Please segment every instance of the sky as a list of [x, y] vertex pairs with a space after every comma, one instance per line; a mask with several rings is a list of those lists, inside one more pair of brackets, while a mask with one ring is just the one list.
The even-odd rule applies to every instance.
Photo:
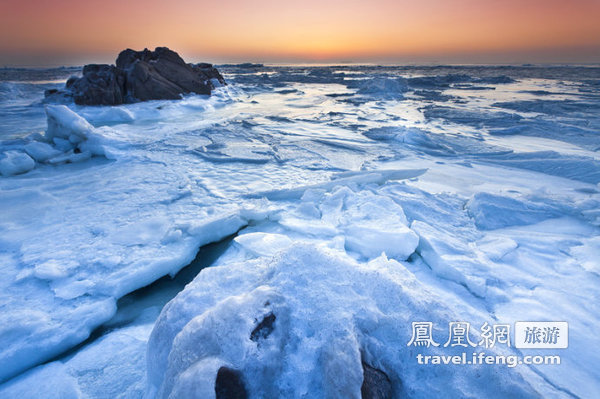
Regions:
[[126, 48], [140, 49], [168, 46], [190, 61], [288, 63], [338, 63], [343, 62], [368, 63], [600, 63], [600, 0], [305, 0], [301, 1], [265, 0], [0, 0], [0, 65], [76, 65], [94, 62], [113, 62], [120, 51]]

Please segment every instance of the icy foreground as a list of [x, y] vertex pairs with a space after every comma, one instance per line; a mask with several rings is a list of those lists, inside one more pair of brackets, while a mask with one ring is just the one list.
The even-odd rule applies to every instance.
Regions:
[[[0, 144], [0, 266], [0, 381], [0, 397], [137, 397], [156, 398], [215, 397], [215, 382], [222, 366], [235, 371], [250, 397], [359, 397], [369, 369], [398, 397], [593, 397], [600, 389], [596, 329], [599, 325], [600, 190], [600, 72], [593, 68], [296, 68], [244, 66], [224, 68], [230, 86], [217, 89], [211, 98], [196, 97], [115, 107], [85, 107], [37, 103], [48, 83], [0, 82], [0, 115], [7, 139]], [[416, 354], [460, 355], [459, 348], [409, 346], [412, 321], [432, 321], [436, 338], [447, 336], [449, 321], [470, 321], [477, 342], [481, 324], [544, 320], [569, 322], [569, 348], [551, 353], [561, 355], [561, 365], [527, 365], [437, 366], [417, 364]], [[177, 272], [193, 260], [200, 246], [236, 235], [213, 265], [201, 271], [180, 293], [154, 284], [142, 293], [138, 289]], [[499, 347], [484, 350], [490, 354], [540, 354], [536, 351]], [[44, 134], [34, 133], [42, 117], [47, 125]], [[116, 301], [135, 290], [132, 299]], [[82, 348], [76, 346], [97, 330]]]

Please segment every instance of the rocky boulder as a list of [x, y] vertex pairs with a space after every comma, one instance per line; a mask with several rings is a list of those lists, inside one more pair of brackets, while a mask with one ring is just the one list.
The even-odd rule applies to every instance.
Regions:
[[112, 105], [124, 103], [126, 94], [124, 87], [126, 77], [124, 73], [113, 65], [99, 64], [90, 64], [83, 67], [83, 76], [80, 78], [70, 78], [66, 84], [66, 88], [71, 92], [73, 99], [77, 104], [86, 105]]
[[152, 51], [146, 49], [139, 51], [128, 49], [121, 52], [116, 61], [116, 65], [96, 64], [86, 65], [83, 69], [82, 77], [72, 77], [67, 81], [65, 89], [61, 91], [52, 90], [46, 93], [46, 97], [71, 97], [75, 103], [82, 105], [116, 105], [141, 101], [171, 99], [180, 99], [182, 94], [192, 93], [210, 95], [215, 81], [225, 85], [225, 81], [219, 71], [210, 64], [203, 63], [197, 64], [188, 64], [175, 52], [165, 47], [159, 47]]
[[393, 399], [393, 388], [389, 377], [382, 371], [371, 366], [364, 362], [362, 362], [363, 370], [363, 383], [361, 387], [361, 399]]
[[221, 367], [218, 371], [215, 384], [215, 395], [216, 399], [247, 399], [248, 395], [240, 372], [226, 367]]

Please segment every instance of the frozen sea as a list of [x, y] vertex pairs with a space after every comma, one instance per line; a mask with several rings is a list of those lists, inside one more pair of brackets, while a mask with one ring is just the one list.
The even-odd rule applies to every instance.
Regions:
[[[600, 66], [269, 66], [247, 64], [219, 66], [229, 85], [218, 87], [211, 96], [186, 95], [180, 100], [97, 107], [46, 103], [43, 90], [61, 87], [80, 68], [0, 69], [0, 398], [225, 398], [214, 389], [221, 368], [234, 370], [250, 398], [359, 398], [369, 369], [399, 398], [598, 398], [600, 384]], [[513, 341], [483, 347], [485, 326], [510, 324], [520, 321], [568, 321], [568, 349], [518, 349]], [[440, 364], [418, 364], [417, 355], [458, 355], [480, 351], [495, 356], [559, 355], [561, 364]], [[414, 322], [431, 323], [431, 336], [440, 346], [410, 346]], [[453, 322], [468, 323], [471, 346], [445, 345]]]

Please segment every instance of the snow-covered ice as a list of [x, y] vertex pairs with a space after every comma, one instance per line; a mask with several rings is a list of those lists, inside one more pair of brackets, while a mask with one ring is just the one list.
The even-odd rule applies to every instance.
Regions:
[[31, 170], [35, 167], [35, 162], [27, 153], [18, 151], [7, 151], [3, 153], [3, 157], [0, 161], [0, 174], [4, 176], [10, 176], [25, 173]]
[[[413, 67], [339, 66], [323, 67], [236, 65], [221, 67], [229, 84], [216, 89], [211, 97], [189, 95], [178, 101], [156, 101], [112, 107], [88, 107], [43, 102], [43, 90], [58, 87], [76, 69], [4, 71], [0, 87], [0, 382], [0, 397], [95, 398], [154, 398], [215, 397], [215, 382], [222, 367], [237, 371], [249, 397], [360, 397], [366, 371], [382, 372], [396, 397], [595, 397], [600, 390], [598, 343], [600, 275], [600, 69], [593, 67]], [[472, 339], [479, 341], [481, 325], [522, 321], [568, 321], [569, 348], [541, 353], [561, 356], [561, 365], [418, 365], [416, 354], [459, 355], [462, 348], [409, 346], [412, 322], [431, 321], [436, 338], [448, 335], [448, 323], [460, 320], [472, 323]], [[226, 251], [184, 287], [166, 289], [160, 278], [175, 275], [194, 260], [200, 247], [226, 239]], [[488, 354], [519, 356], [541, 352], [511, 347], [486, 348]], [[142, 291], [161, 300], [139, 299]]]
[[[469, 388], [473, 396], [500, 397], [521, 397], [534, 394], [534, 390], [516, 373], [501, 373], [481, 367], [454, 374], [445, 369], [433, 375], [435, 382], [423, 381], [422, 371], [412, 365], [414, 351], [405, 348], [410, 339], [410, 330], [403, 328], [416, 318], [440, 322], [457, 318], [441, 299], [421, 285], [402, 264], [382, 256], [370, 262], [360, 264], [338, 253], [331, 253], [317, 245], [297, 243], [292, 249], [282, 251], [272, 258], [261, 257], [256, 260], [233, 263], [208, 269], [162, 310], [149, 342], [148, 362], [151, 391], [157, 390], [157, 397], [214, 397], [214, 391], [210, 395], [218, 368], [225, 365], [242, 371], [252, 397], [359, 397], [363, 376], [362, 361], [386, 370], [398, 397], [462, 396], [464, 379], [471, 381]], [[273, 329], [253, 339], [252, 335], [263, 318], [274, 315]], [[498, 387], [493, 396], [489, 391], [490, 383]]]

